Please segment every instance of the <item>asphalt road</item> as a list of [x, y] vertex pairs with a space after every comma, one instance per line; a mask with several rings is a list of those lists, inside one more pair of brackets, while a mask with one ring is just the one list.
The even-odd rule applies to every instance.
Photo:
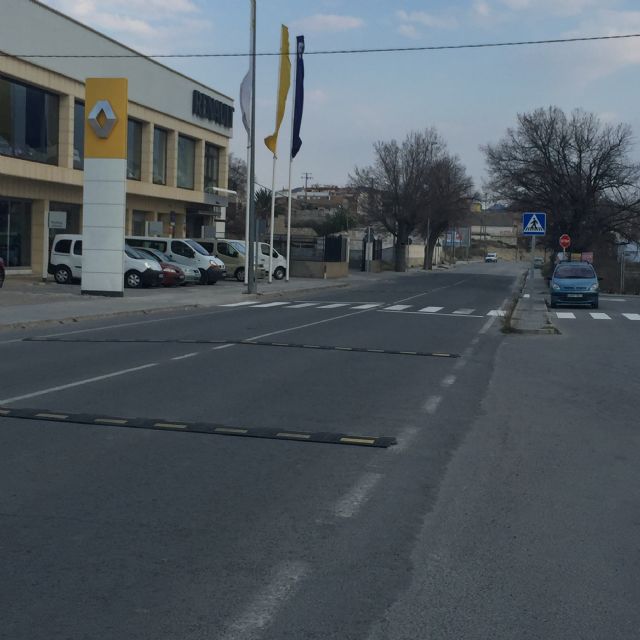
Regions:
[[[0, 407], [36, 409], [50, 420], [0, 418], [0, 522], [2, 639], [215, 639], [578, 638], [638, 638], [639, 554], [637, 395], [629, 383], [638, 362], [637, 324], [629, 320], [621, 331], [603, 332], [606, 322], [585, 322], [556, 336], [526, 338], [501, 335], [499, 312], [511, 295], [521, 268], [502, 264], [465, 266], [448, 273], [405, 275], [376, 284], [253, 305], [219, 307], [209, 311], [116, 320], [0, 336]], [[155, 418], [156, 429], [66, 423], [62, 416], [80, 413], [114, 419]], [[295, 441], [320, 431], [327, 439], [393, 437], [398, 443], [387, 448]], [[194, 433], [174, 427], [193, 422], [215, 424], [271, 438]]]

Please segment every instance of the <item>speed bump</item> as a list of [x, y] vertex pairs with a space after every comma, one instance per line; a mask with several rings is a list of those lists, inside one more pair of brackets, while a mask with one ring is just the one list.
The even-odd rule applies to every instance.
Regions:
[[89, 425], [99, 427], [110, 427], [170, 431], [205, 434], [295, 441], [383, 448], [387, 448], [398, 443], [394, 437], [382, 436], [368, 436], [331, 432], [311, 432], [260, 427], [230, 426], [212, 423], [194, 422], [147, 418], [128, 418], [96, 414], [57, 412], [43, 409], [13, 408], [0, 406], [0, 419], [7, 418], [60, 423]]

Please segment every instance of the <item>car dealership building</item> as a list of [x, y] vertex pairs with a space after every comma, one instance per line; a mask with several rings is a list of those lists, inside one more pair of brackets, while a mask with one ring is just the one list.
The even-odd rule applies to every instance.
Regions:
[[53, 229], [49, 229], [49, 212], [65, 212], [51, 217], [59, 225], [62, 219], [66, 225], [59, 233], [82, 233], [83, 171], [84, 163], [85, 79], [92, 77], [120, 77], [128, 79], [126, 234], [145, 235], [151, 223], [161, 223], [163, 234], [178, 237], [200, 237], [203, 229], [224, 233], [224, 200], [215, 189], [227, 187], [228, 150], [233, 121], [232, 99], [120, 44], [35, 0], [3, 0], [0, 24], [0, 226], [0, 255], [11, 270], [35, 274], [46, 273], [45, 254]]

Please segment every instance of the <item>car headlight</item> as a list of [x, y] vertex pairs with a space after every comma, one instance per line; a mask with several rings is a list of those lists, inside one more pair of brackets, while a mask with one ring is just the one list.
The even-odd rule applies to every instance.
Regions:
[[556, 283], [552, 283], [551, 288], [556, 291], [560, 290], [560, 286]]
[[592, 292], [596, 292], [599, 290], [599, 286], [597, 283], [593, 283], [595, 284], [591, 285], [590, 290]]

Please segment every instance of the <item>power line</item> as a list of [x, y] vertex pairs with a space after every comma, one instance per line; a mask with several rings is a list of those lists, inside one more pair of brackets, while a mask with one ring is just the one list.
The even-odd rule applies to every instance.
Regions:
[[[411, 52], [454, 50], [546, 45], [584, 42], [605, 41], [640, 38], [640, 33], [629, 34], [548, 39], [498, 42], [424, 46], [327, 50], [305, 51], [305, 56], [316, 55], [336, 55], [382, 53]], [[174, 59], [191, 58], [215, 58], [250, 57], [250, 53], [198, 53], [150, 54], [146, 55], [134, 52], [125, 54], [25, 54], [0, 52], [0, 57], [15, 57], [27, 59], [56, 58], [63, 59], [72, 58], [113, 59], [132, 58]], [[279, 52], [259, 52], [254, 55], [262, 57], [283, 55]]]

